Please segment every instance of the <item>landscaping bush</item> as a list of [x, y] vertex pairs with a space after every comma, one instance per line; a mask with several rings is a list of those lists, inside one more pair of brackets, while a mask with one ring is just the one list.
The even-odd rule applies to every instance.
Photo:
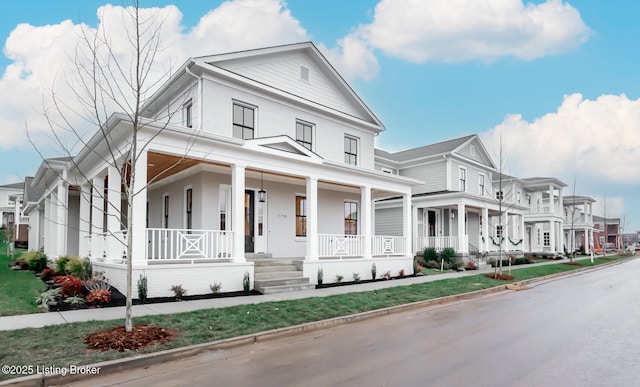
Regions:
[[452, 266], [455, 265], [455, 260], [456, 262], [455, 255], [455, 250], [452, 248], [445, 248], [441, 251], [440, 255], [441, 259], [442, 259], [447, 263], [451, 264]]
[[56, 284], [61, 285], [61, 290], [60, 294], [65, 297], [70, 297], [75, 296], [81, 293], [82, 287], [82, 282], [79, 278], [72, 275], [62, 276], [56, 277]]
[[61, 274], [68, 274], [67, 272], [66, 265], [70, 257], [66, 256], [60, 256], [55, 262], [56, 271]]
[[[64, 256], [59, 258], [65, 261], [64, 269], [64, 273], [72, 275], [82, 279], [86, 279], [91, 277], [91, 266], [90, 262], [87, 258], [83, 258], [76, 256]], [[58, 266], [57, 262], [55, 266]]]
[[476, 270], [478, 269], [478, 265], [473, 261], [467, 261], [464, 266], [465, 270]]
[[427, 262], [434, 261], [438, 261], [438, 254], [435, 248], [429, 247], [430, 248], [426, 248], [423, 254], [423, 257], [425, 261], [425, 263]]
[[46, 268], [47, 268], [47, 256], [43, 253], [31, 250], [24, 253], [16, 260], [23, 267], [28, 267], [28, 269], [36, 272], [40, 272]]
[[51, 279], [57, 274], [55, 270], [48, 268], [46, 268], [41, 272], [40, 277], [42, 281], [47, 281]]
[[440, 265], [437, 261], [431, 260], [425, 263], [424, 267], [432, 269], [436, 269], [440, 267]]
[[111, 299], [111, 291], [103, 289], [95, 289], [90, 291], [85, 300], [89, 303], [99, 305], [109, 303]]

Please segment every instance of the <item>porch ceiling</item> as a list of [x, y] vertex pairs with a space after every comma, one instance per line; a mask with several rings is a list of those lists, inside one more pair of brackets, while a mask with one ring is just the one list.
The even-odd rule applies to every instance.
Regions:
[[158, 181], [180, 172], [198, 164], [221, 165], [219, 164], [184, 157], [158, 153], [156, 152], [148, 152], [147, 161], [147, 181], [150, 182]]

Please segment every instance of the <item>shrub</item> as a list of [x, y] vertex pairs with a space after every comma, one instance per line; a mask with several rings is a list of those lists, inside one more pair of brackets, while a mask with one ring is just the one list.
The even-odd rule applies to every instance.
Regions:
[[360, 277], [359, 273], [353, 273], [352, 277], [353, 277], [354, 282], [360, 282]]
[[465, 264], [465, 270], [476, 270], [478, 269], [478, 265], [473, 261], [467, 261]]
[[173, 285], [171, 288], [174, 294], [177, 299], [180, 299], [186, 295], [187, 291], [180, 284], [178, 285]]
[[79, 278], [85, 279], [90, 277], [91, 273], [91, 266], [90, 262], [87, 258], [83, 258], [76, 256], [66, 256], [65, 270], [64, 271], [65, 273], [73, 275]]
[[60, 256], [55, 262], [56, 271], [61, 274], [68, 274], [66, 270], [66, 265], [70, 257], [66, 256]]
[[247, 272], [244, 273], [243, 282], [243, 288], [245, 292], [249, 292], [251, 289], [251, 287], [250, 274]]
[[147, 277], [140, 274], [140, 275], [139, 279], [137, 283], [138, 293], [138, 298], [142, 301], [146, 300], [147, 298], [147, 289], [148, 291], [147, 282]]
[[382, 279], [383, 277], [386, 281], [387, 280], [391, 279], [391, 273], [392, 272], [388, 271], [384, 273], [383, 272]]
[[336, 274], [336, 281], [337, 283], [341, 283], [344, 277], [342, 275], [338, 274]]
[[86, 299], [87, 302], [92, 304], [99, 305], [108, 303], [111, 299], [111, 291], [104, 289], [95, 289], [88, 292]]
[[81, 296], [77, 295], [69, 297], [68, 297], [64, 299], [64, 302], [67, 303], [75, 305], [85, 304], [85, 301]]
[[433, 261], [437, 261], [438, 259], [438, 254], [434, 247], [429, 247], [427, 248], [426, 248], [423, 254], [423, 259], [424, 257], [425, 262]]
[[441, 259], [450, 264], [454, 264], [455, 260], [455, 250], [452, 248], [445, 248], [441, 251], [440, 255]]
[[42, 281], [47, 281], [51, 279], [57, 274], [55, 270], [49, 268], [45, 268], [40, 274], [40, 277]]
[[322, 267], [318, 267], [317, 276], [317, 281], [318, 285], [322, 285], [323, 283], [323, 271]]
[[51, 302], [55, 301], [56, 297], [60, 296], [61, 288], [54, 288], [46, 291], [42, 293], [37, 297], [36, 298], [36, 305], [44, 309], [44, 310], [48, 310], [49, 308], [48, 303]]
[[429, 260], [431, 261], [427, 261], [425, 265], [426, 268], [435, 269], [439, 268], [440, 266], [438, 262], [437, 261]]
[[405, 270], [403, 269], [402, 268], [399, 272], [399, 276], [402, 277], [406, 276], [405, 275]]
[[22, 266], [28, 266], [28, 269], [36, 272], [40, 272], [46, 268], [47, 268], [47, 257], [44, 253], [31, 250], [24, 253], [16, 260]]
[[463, 259], [457, 258], [459, 259], [454, 259], [452, 263], [450, 263], [452, 269], [457, 271], [461, 271], [463, 270], [464, 262], [461, 260]]
[[60, 276], [56, 277], [56, 281], [55, 282], [61, 286], [61, 295], [64, 297], [72, 297], [77, 295], [81, 293], [82, 287], [82, 281], [78, 278], [72, 275], [67, 275], [65, 276]]
[[215, 284], [210, 284], [210, 289], [213, 294], [217, 294], [221, 288], [221, 283], [213, 283]]
[[376, 264], [374, 263], [372, 263], [371, 270], [372, 279], [375, 280], [376, 278], [377, 271]]
[[85, 280], [84, 283], [85, 288], [90, 292], [93, 290], [110, 290], [111, 286], [108, 282], [100, 279], [94, 278], [90, 278], [92, 279]]

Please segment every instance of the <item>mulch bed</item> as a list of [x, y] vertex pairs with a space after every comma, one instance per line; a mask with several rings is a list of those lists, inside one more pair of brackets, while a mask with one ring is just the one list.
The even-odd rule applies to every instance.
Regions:
[[177, 331], [170, 329], [157, 327], [146, 324], [140, 324], [132, 327], [132, 332], [126, 332], [125, 327], [121, 326], [103, 331], [94, 333], [89, 335], [84, 338], [84, 343], [88, 344], [88, 348], [99, 351], [116, 350], [120, 352], [140, 350], [155, 344], [168, 342], [174, 339], [177, 335]]
[[505, 280], [513, 280], [515, 277], [511, 275], [507, 274], [500, 274], [488, 273], [490, 274], [485, 274], [485, 276], [492, 279]]

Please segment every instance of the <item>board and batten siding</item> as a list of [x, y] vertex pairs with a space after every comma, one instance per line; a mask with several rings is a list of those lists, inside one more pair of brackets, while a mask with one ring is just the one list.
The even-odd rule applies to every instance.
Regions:
[[[308, 56], [301, 52], [278, 53], [268, 58], [262, 56], [254, 58], [245, 58], [241, 60], [217, 63], [216, 65], [243, 76], [267, 85], [272, 85], [279, 89], [292, 94], [359, 118], [370, 120], [364, 109], [349, 96], [345, 95], [343, 90], [332, 78], [327, 76]], [[300, 66], [304, 66], [309, 69], [309, 80], [301, 80], [300, 75]]]
[[399, 207], [393, 208], [375, 209], [375, 235], [390, 236], [403, 236], [403, 211], [401, 206]]
[[400, 169], [400, 175], [422, 181], [423, 183], [412, 187], [412, 193], [415, 194], [433, 192], [437, 192], [446, 190], [446, 163], [444, 160], [436, 162], [407, 168]]

